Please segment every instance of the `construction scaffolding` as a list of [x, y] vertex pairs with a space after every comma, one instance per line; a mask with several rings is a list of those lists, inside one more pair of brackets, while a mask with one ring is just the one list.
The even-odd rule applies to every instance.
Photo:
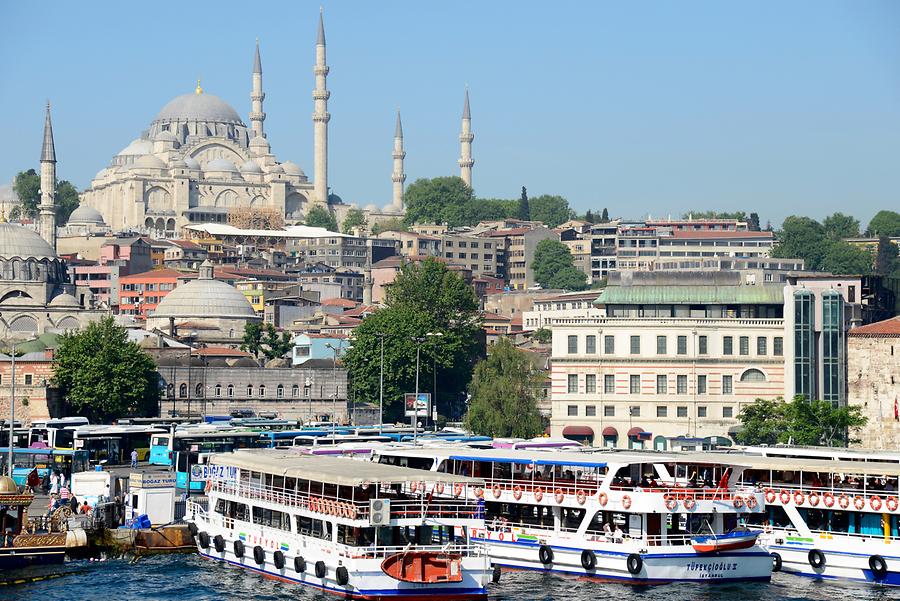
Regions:
[[261, 207], [244, 206], [232, 208], [228, 211], [227, 218], [227, 224], [240, 229], [265, 230], [280, 230], [284, 228], [284, 217], [280, 210], [273, 207]]

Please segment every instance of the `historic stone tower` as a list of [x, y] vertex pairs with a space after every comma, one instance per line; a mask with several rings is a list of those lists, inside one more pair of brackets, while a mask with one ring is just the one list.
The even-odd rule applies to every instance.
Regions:
[[54, 250], [56, 249], [56, 222], [55, 211], [56, 181], [56, 159], [50, 112], [50, 106], [47, 102], [44, 130], [44, 135], [40, 163], [40, 176], [41, 196], [39, 208], [39, 225], [41, 235]]
[[460, 176], [471, 189], [472, 185], [472, 168], [474, 164], [474, 160], [472, 157], [472, 144], [474, 136], [471, 130], [471, 118], [469, 100], [468, 88], [466, 88], [462, 118], [462, 123], [461, 132], [459, 138], [461, 145], [461, 155], [458, 162], [460, 167]]
[[314, 124], [314, 186], [313, 203], [320, 203], [327, 206], [328, 198], [327, 167], [328, 145], [328, 123], [331, 115], [327, 112], [327, 102], [331, 93], [327, 90], [327, 76], [329, 72], [329, 68], [326, 63], [326, 47], [323, 17], [321, 10], [316, 45], [316, 62], [314, 69], [316, 84], [313, 94], [315, 110], [312, 117]]
[[256, 44], [254, 64], [252, 78], [251, 107], [250, 119], [251, 123], [252, 137], [265, 137], [263, 125], [266, 116], [263, 110], [263, 102], [265, 98], [265, 94], [262, 87], [262, 72], [258, 38]]
[[406, 175], [404, 171], [404, 160], [406, 155], [403, 145], [403, 136], [400, 112], [398, 108], [397, 114], [395, 130], [393, 152], [392, 156], [393, 160], [393, 165], [392, 180], [393, 184], [392, 207], [396, 212], [403, 212], [403, 199], [404, 183], [406, 179]]

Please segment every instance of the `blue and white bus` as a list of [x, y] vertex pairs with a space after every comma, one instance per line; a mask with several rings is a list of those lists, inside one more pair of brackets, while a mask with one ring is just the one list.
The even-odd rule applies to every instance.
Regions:
[[[66, 450], [43, 448], [15, 448], [13, 452], [13, 467], [12, 476], [17, 485], [22, 486], [26, 484], [28, 475], [36, 468], [41, 479], [49, 475], [52, 470], [57, 470], [65, 475], [69, 481], [73, 473], [88, 471], [88, 452], [79, 450]], [[0, 458], [0, 473], [6, 473], [8, 456], [7, 452], [3, 452]]]

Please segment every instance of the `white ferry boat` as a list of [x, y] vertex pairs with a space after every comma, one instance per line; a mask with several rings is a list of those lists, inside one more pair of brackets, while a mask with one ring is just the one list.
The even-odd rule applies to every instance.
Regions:
[[342, 458], [298, 454], [293, 452], [241, 450], [230, 454], [214, 455], [210, 458], [209, 510], [191, 501], [188, 514], [202, 556], [232, 564], [276, 579], [304, 584], [354, 599], [374, 600], [401, 597], [407, 600], [446, 599], [459, 600], [486, 599], [486, 586], [492, 575], [489, 559], [481, 546], [470, 540], [467, 533], [484, 527], [476, 503], [463, 494], [458, 498], [436, 498], [433, 492], [447, 489], [464, 491], [484, 485], [478, 480], [445, 474], [433, 474]]
[[554, 450], [549, 452], [502, 449], [394, 449], [375, 449], [375, 459], [381, 463], [425, 469], [435, 473], [483, 478], [485, 487], [445, 490], [443, 496], [475, 498], [484, 509], [486, 526], [471, 528], [471, 537], [486, 544], [493, 563], [501, 567], [551, 571], [586, 577], [642, 583], [770, 580], [773, 560], [756, 541], [758, 533], [739, 528], [739, 517], [763, 511], [763, 493], [737, 483], [744, 468], [708, 454], [679, 456], [650, 453], [596, 453]]
[[836, 460], [784, 456], [790, 453], [786, 450], [766, 457], [728, 455], [738, 461], [753, 465], [743, 474], [744, 482], [753, 484], [765, 494], [766, 513], [753, 515], [750, 520], [763, 534], [759, 541], [773, 554], [774, 569], [814, 578], [858, 580], [890, 585], [900, 585], [900, 499], [897, 492], [900, 466], [896, 461], [861, 461], [857, 452], [848, 452]]

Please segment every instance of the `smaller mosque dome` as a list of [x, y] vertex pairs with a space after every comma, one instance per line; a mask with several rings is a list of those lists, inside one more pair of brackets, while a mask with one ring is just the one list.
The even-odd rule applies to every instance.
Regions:
[[15, 224], [7, 223], [0, 223], [0, 258], [8, 259], [16, 257], [24, 259], [32, 258], [37, 259], [56, 259], [57, 255], [47, 242], [36, 232]]
[[149, 140], [140, 139], [140, 138], [132, 141], [128, 146], [118, 153], [121, 156], [130, 156], [151, 154], [152, 150], [152, 142]]
[[73, 225], [104, 225], [105, 223], [101, 214], [95, 208], [85, 205], [79, 205], [71, 214], [68, 220], [68, 224]]
[[167, 167], [164, 161], [152, 154], [148, 154], [140, 157], [134, 163], [133, 168], [146, 169], [166, 169]]
[[278, 174], [283, 173], [285, 172], [282, 166], [278, 164], [274, 164], [267, 170], [271, 174]]
[[191, 157], [185, 157], [184, 162], [188, 169], [195, 170], [200, 170], [201, 168], [200, 164], [195, 158]]
[[256, 162], [252, 160], [248, 160], [240, 167], [240, 171], [243, 173], [262, 174], [263, 172], [260, 166]]
[[103, 168], [105, 169], [101, 169], [95, 176], [94, 179], [96, 180], [100, 180], [104, 179], [114, 172], [112, 169], [108, 168]]
[[234, 163], [227, 159], [215, 159], [208, 162], [206, 165], [205, 171], [210, 172], [237, 172], [238, 170]]
[[256, 319], [256, 313], [245, 296], [233, 286], [213, 278], [213, 266], [208, 260], [201, 265], [199, 277], [175, 288], [160, 301], [152, 316], [158, 318], [188, 319], [193, 318], [231, 318]]
[[290, 175], [301, 176], [305, 176], [305, 175], [301, 168], [296, 164], [290, 161], [283, 162], [281, 165], [285, 174]]
[[179, 158], [171, 162], [170, 167], [173, 169], [187, 169], [187, 165], [185, 161], [184, 160]]
[[270, 146], [268, 141], [264, 137], [260, 136], [255, 136], [250, 140], [249, 145], [250, 148], [263, 148], [268, 149]]
[[80, 308], [78, 300], [73, 296], [69, 294], [64, 293], [56, 296], [50, 301], [49, 306], [60, 307], [65, 307]]

